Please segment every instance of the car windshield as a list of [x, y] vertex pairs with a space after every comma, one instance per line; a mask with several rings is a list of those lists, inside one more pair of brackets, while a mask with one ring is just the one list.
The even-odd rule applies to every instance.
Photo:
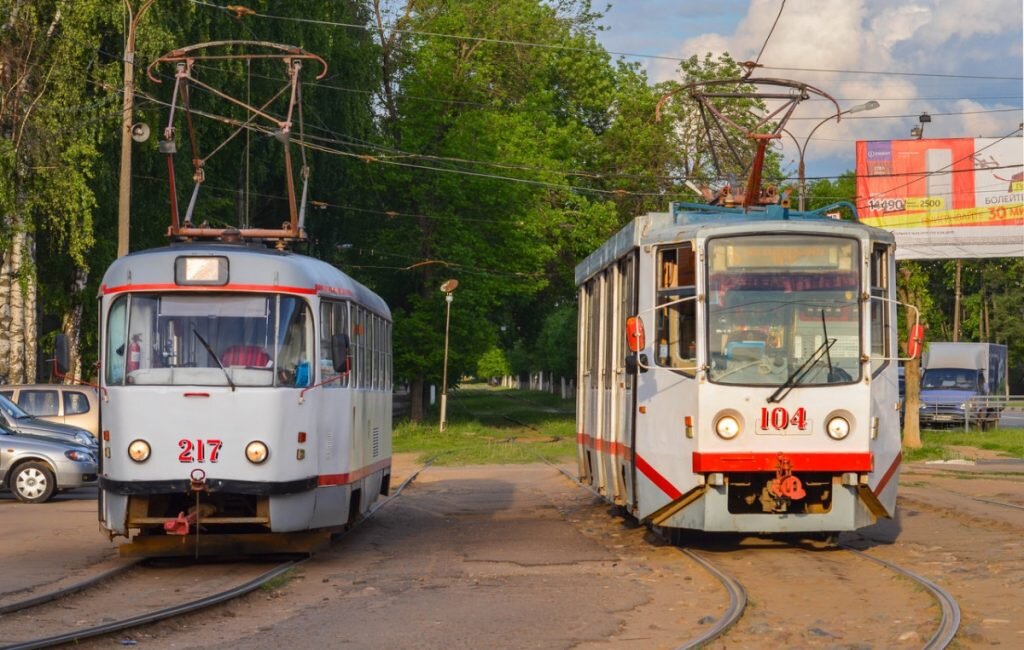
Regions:
[[782, 234], [719, 238], [709, 241], [707, 284], [709, 379], [716, 383], [770, 386], [846, 383], [859, 379], [861, 346], [859, 297], [858, 244], [853, 240], [834, 237]]
[[16, 420], [32, 417], [32, 416], [22, 409], [7, 397], [0, 395], [0, 410], [9, 417]]
[[204, 292], [193, 294], [132, 294], [121, 296], [112, 304], [108, 315], [104, 373], [107, 385], [220, 385], [236, 387], [255, 386], [304, 386], [310, 383], [312, 348], [312, 315], [305, 301], [297, 297], [272, 294], [217, 294]]
[[959, 369], [927, 369], [923, 375], [921, 385], [922, 389], [969, 390], [974, 390], [978, 388], [978, 374], [977, 370]]

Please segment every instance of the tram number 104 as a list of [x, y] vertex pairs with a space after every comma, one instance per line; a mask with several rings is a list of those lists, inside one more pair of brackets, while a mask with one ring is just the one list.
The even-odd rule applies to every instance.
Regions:
[[765, 431], [786, 431], [790, 426], [802, 431], [805, 430], [807, 425], [806, 410], [802, 407], [797, 408], [792, 414], [785, 408], [781, 407], [769, 408], [763, 406], [760, 410], [760, 430]]
[[182, 439], [178, 441], [178, 445], [181, 450], [178, 459], [181, 463], [206, 462], [214, 463], [218, 462], [221, 448], [223, 444], [222, 440], [213, 439], [201, 440]]

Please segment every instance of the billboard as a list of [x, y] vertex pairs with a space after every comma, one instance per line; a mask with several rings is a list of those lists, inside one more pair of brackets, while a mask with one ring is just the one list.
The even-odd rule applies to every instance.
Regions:
[[994, 257], [1024, 257], [1024, 140], [1019, 137], [1002, 138], [965, 138], [857, 141], [857, 206], [861, 222], [891, 231], [896, 237], [898, 259], [938, 259]]

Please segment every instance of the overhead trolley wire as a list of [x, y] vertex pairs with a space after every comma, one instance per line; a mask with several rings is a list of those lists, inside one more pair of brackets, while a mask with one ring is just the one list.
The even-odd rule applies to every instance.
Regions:
[[[595, 180], [618, 178], [671, 182], [683, 182], [687, 180], [728, 181], [729, 177], [702, 178], [678, 175], [630, 175], [582, 170], [550, 169], [497, 161], [486, 161], [408, 152], [377, 144], [349, 141], [307, 134], [305, 143], [296, 144], [322, 153], [351, 157], [367, 162], [501, 180], [601, 195], [658, 197], [685, 196], [685, 192], [640, 192], [621, 189], [605, 189], [485, 173], [467, 169], [416, 164], [394, 159], [398, 157], [428, 161], [487, 166], [510, 170], [527, 171], [573, 176]], [[193, 114], [231, 126], [241, 126], [240, 120], [193, 109]], [[351, 146], [383, 152], [374, 154], [345, 151], [329, 145]], [[246, 127], [265, 136], [273, 136], [273, 131], [258, 125], [251, 125]], [[144, 93], [139, 93], [148, 101], [167, 106], [167, 103]], [[919, 176], [920, 172], [903, 172], [886, 175], [891, 176]], [[841, 175], [834, 176], [808, 177], [806, 180], [838, 179]], [[318, 130], [322, 130], [336, 136], [346, 137], [331, 130], [313, 126]], [[795, 181], [796, 177], [786, 176], [780, 181]], [[963, 173], [971, 170], [952, 170], [947, 173]]]
[[771, 38], [784, 10], [786, 0], [781, 0], [779, 10], [764, 42], [757, 56], [754, 61], [754, 64], [751, 70], [755, 67], [759, 67], [760, 60]]
[[[394, 29], [395, 33], [478, 42], [580, 52], [595, 54], [609, 54], [619, 56], [681, 62], [690, 60], [682, 57], [636, 53], [566, 45], [443, 33], [418, 30]], [[835, 69], [762, 66], [765, 70], [771, 69], [793, 71], [857, 74], [866, 74], [884, 76], [901, 76], [1010, 81], [1024, 79], [1022, 76], [962, 75], [943, 73], [900, 72]], [[246, 12], [246, 16], [319, 25], [337, 28], [348, 28], [366, 31], [376, 31], [374, 26], [306, 18], [275, 15], [252, 11]], [[192, 4], [213, 8], [233, 15], [236, 13], [227, 7], [203, 0], [189, 0]]]

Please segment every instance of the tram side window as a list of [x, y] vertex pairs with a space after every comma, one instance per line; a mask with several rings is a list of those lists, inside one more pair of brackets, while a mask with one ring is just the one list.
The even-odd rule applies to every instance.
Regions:
[[383, 344], [384, 352], [382, 361], [384, 372], [384, 390], [391, 391], [391, 323], [384, 319], [383, 324], [384, 339]]
[[370, 389], [380, 389], [380, 366], [378, 352], [379, 354], [379, 320], [375, 315], [369, 314], [369, 346], [371, 373]]
[[352, 310], [352, 352], [354, 364], [353, 373], [353, 385], [358, 388], [372, 388], [374, 375], [372, 322], [373, 315], [361, 307], [354, 306]]
[[614, 335], [615, 331], [616, 313], [615, 290], [617, 286], [617, 271], [616, 267], [610, 267], [602, 275], [604, 276], [603, 285], [605, 289], [605, 304], [603, 329], [604, 333], [604, 342], [602, 371], [605, 389], [612, 386], [617, 356], [615, 346], [619, 338]]
[[116, 385], [122, 384], [124, 379], [125, 357], [127, 347], [126, 342], [126, 315], [127, 299], [122, 296], [112, 305], [107, 320], [107, 336], [105, 372], [107, 384]]
[[872, 251], [870, 271], [870, 281], [871, 303], [870, 307], [871, 323], [871, 369], [873, 374], [886, 365], [886, 359], [890, 357], [890, 304], [886, 300], [890, 284], [889, 271], [889, 248], [885, 245], [875, 245]]
[[353, 362], [352, 373], [352, 385], [356, 388], [362, 388], [365, 375], [365, 362], [363, 350], [365, 345], [365, 340], [363, 328], [363, 310], [357, 306], [353, 306], [351, 313], [352, 322], [351, 329], [351, 353]]
[[313, 335], [312, 320], [306, 303], [292, 299], [281, 301], [279, 319], [278, 334], [280, 338], [277, 368], [279, 385], [302, 387], [311, 385], [313, 381], [311, 364]]
[[321, 380], [326, 388], [348, 387], [349, 381], [349, 373], [345, 372], [340, 373], [334, 370], [331, 345], [334, 334], [343, 334], [348, 335], [348, 303], [336, 301], [323, 301], [321, 305], [320, 369], [321, 373]]
[[586, 360], [585, 367], [590, 376], [590, 388], [596, 388], [598, 384], [598, 374], [597, 370], [598, 356], [598, 344], [600, 340], [599, 326], [600, 320], [599, 275], [590, 280], [586, 286], [588, 315], [586, 323], [587, 335]]
[[[619, 308], [621, 337], [619, 340], [620, 358], [629, 352], [625, 337], [625, 319], [636, 313], [636, 304], [634, 287], [635, 281], [634, 272], [636, 255], [631, 255], [619, 262], [619, 295], [620, 303]], [[628, 390], [632, 388], [633, 376], [630, 372], [624, 374], [624, 388]]]
[[696, 300], [679, 300], [696, 295], [696, 260], [692, 244], [685, 244], [663, 248], [658, 252], [657, 305], [669, 305], [656, 310], [656, 327], [657, 339], [656, 360], [659, 365], [679, 370], [683, 373], [693, 375], [697, 366], [696, 356]]

